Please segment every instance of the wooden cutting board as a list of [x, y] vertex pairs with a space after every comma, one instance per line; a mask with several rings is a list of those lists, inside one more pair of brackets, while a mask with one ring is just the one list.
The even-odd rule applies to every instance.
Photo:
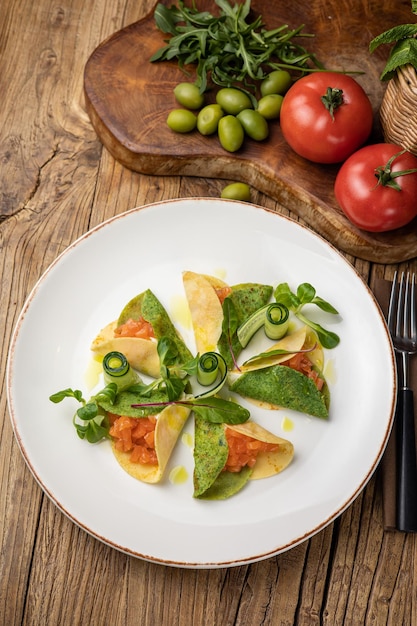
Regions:
[[[344, 217], [334, 198], [333, 187], [338, 167], [313, 164], [295, 154], [283, 139], [278, 122], [270, 123], [270, 136], [266, 142], [258, 143], [248, 139], [238, 153], [231, 154], [222, 149], [216, 137], [201, 137], [197, 131], [189, 135], [174, 134], [165, 123], [170, 110], [177, 107], [173, 94], [174, 86], [186, 78], [175, 62], [149, 63], [149, 57], [164, 44], [164, 35], [157, 30], [152, 12], [145, 18], [117, 32], [95, 50], [86, 64], [84, 82], [87, 110], [99, 138], [113, 156], [126, 167], [145, 174], [200, 176], [244, 181], [280, 202], [306, 221], [312, 228], [341, 250], [366, 260], [384, 263], [400, 262], [417, 256], [417, 219], [404, 228], [389, 233], [373, 234], [358, 230]], [[305, 40], [304, 44], [331, 70], [359, 71], [364, 73], [356, 77], [370, 97], [374, 111], [374, 126], [371, 142], [382, 141], [378, 112], [385, 87], [378, 78], [389, 53], [383, 46], [370, 56], [368, 48], [371, 39], [394, 24], [414, 22], [408, 0], [381, 0], [377, 3], [366, 0], [315, 0], [306, 4], [305, 0], [280, 1], [252, 0], [253, 13], [261, 14], [268, 29], [285, 23], [294, 28], [305, 23], [305, 32], [315, 34], [314, 38]], [[198, 8], [216, 12], [215, 1], [197, 0]], [[162, 0], [167, 5], [172, 5], [172, 0]]]

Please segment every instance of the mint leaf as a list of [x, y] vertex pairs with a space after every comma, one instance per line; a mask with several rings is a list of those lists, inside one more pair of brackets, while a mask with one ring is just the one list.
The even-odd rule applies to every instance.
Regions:
[[417, 39], [406, 39], [398, 42], [393, 48], [389, 58], [380, 78], [385, 81], [390, 79], [395, 75], [397, 68], [410, 64], [417, 68]]
[[402, 24], [394, 27], [382, 33], [376, 37], [371, 41], [369, 45], [369, 49], [371, 53], [378, 47], [383, 44], [390, 44], [408, 38], [413, 38], [417, 33], [417, 24]]

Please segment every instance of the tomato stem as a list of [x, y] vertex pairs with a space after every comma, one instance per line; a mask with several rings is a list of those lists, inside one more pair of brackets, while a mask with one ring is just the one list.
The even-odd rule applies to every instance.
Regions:
[[321, 101], [329, 112], [332, 119], [334, 122], [334, 113], [344, 102], [343, 96], [343, 92], [341, 89], [328, 87], [325, 95], [321, 96]]
[[396, 182], [395, 178], [409, 174], [416, 173], [417, 169], [411, 169], [394, 172], [392, 171], [391, 167], [394, 161], [400, 156], [406, 153], [406, 150], [402, 150], [391, 157], [385, 165], [375, 168], [375, 175], [377, 179], [377, 184], [376, 186], [380, 185], [390, 187], [398, 191], [402, 191], [400, 185]]

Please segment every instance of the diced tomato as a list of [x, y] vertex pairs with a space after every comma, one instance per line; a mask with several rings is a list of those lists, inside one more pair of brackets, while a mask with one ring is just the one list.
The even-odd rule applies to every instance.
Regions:
[[110, 434], [115, 440], [115, 445], [116, 449], [126, 452], [130, 452], [130, 461], [134, 463], [157, 465], [157, 458], [155, 448], [154, 433], [155, 435], [156, 418], [152, 416], [141, 418], [134, 418], [126, 416], [115, 416], [111, 414], [109, 418], [111, 423]]
[[229, 286], [225, 286], [223, 287], [215, 288], [216, 295], [217, 295], [219, 299], [222, 305], [227, 296], [229, 296], [232, 291], [232, 290]]
[[115, 337], [134, 337], [138, 338], [147, 339], [154, 338], [155, 336], [153, 329], [151, 324], [142, 317], [137, 320], [129, 319], [123, 324], [117, 327], [114, 331]]
[[282, 364], [296, 370], [310, 378], [314, 383], [319, 391], [322, 389], [324, 381], [314, 369], [312, 364], [306, 355], [301, 353], [297, 353], [287, 361], [283, 362]]
[[239, 472], [243, 467], [247, 466], [251, 468], [255, 465], [259, 452], [274, 451], [279, 449], [279, 444], [263, 442], [228, 428], [226, 428], [225, 432], [229, 450], [228, 458], [222, 471]]

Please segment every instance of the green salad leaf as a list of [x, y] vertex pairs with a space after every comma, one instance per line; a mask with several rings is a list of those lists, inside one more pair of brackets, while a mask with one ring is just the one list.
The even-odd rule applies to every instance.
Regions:
[[110, 402], [114, 401], [117, 394], [117, 384], [111, 383], [88, 401], [84, 399], [81, 390], [74, 390], [70, 388], [52, 394], [49, 399], [54, 403], [58, 403], [62, 401], [66, 398], [73, 398], [83, 405], [73, 415], [73, 424], [79, 437], [86, 440], [90, 443], [96, 443], [109, 437], [109, 424], [106, 413], [99, 405], [98, 401], [105, 398]]
[[281, 283], [276, 288], [274, 294], [276, 301], [286, 305], [295, 315], [301, 322], [313, 329], [316, 333], [323, 347], [329, 349], [334, 348], [340, 341], [339, 336], [335, 333], [326, 329], [317, 323], [308, 318], [305, 314], [301, 312], [304, 306], [311, 304], [316, 306], [325, 312], [336, 316], [339, 312], [328, 302], [316, 295], [316, 289], [309, 283], [301, 283], [294, 294], [287, 283]]

